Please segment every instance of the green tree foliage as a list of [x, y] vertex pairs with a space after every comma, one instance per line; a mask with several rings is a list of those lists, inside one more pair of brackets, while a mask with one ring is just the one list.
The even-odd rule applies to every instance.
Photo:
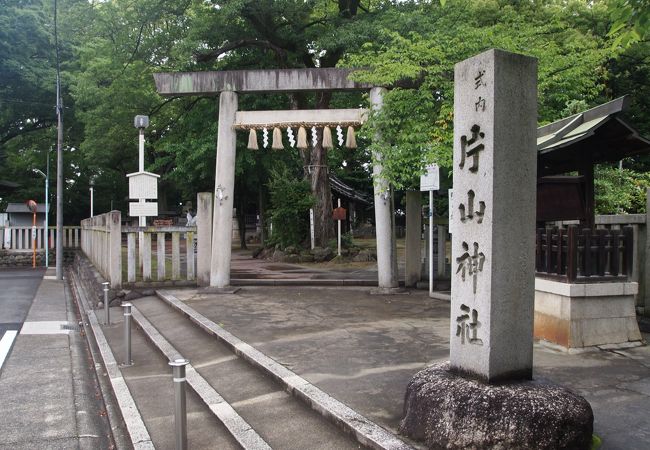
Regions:
[[278, 243], [282, 248], [293, 245], [300, 245], [308, 235], [309, 229], [309, 209], [314, 205], [314, 199], [310, 192], [310, 187], [307, 181], [299, 179], [292, 175], [287, 168], [279, 168], [271, 172], [271, 177], [269, 181], [269, 186], [271, 206], [271, 216], [273, 223], [273, 231], [270, 244]]
[[[184, 69], [189, 56], [182, 53], [184, 47], [175, 45], [186, 37], [189, 18], [185, 15], [190, 1], [172, 2], [149, 0], [135, 2], [117, 0], [108, 2], [96, 2], [84, 18], [89, 24], [82, 32], [83, 43], [76, 49], [81, 69], [72, 80], [72, 93], [76, 102], [79, 117], [84, 124], [84, 138], [81, 145], [83, 157], [100, 184], [115, 187], [102, 193], [98, 188], [98, 197], [113, 200], [113, 207], [125, 208], [127, 197], [126, 174], [138, 170], [138, 132], [132, 125], [134, 116], [140, 114], [151, 116], [151, 125], [146, 131], [146, 162], [163, 176], [160, 191], [162, 208], [176, 201], [174, 185], [178, 178], [173, 175], [177, 160], [170, 159], [165, 147], [159, 143], [172, 130], [179, 134], [188, 123], [187, 136], [192, 139], [192, 128], [204, 126], [196, 115], [189, 122], [186, 117], [202, 99], [164, 99], [157, 95], [152, 74], [158, 71]], [[201, 144], [180, 149], [173, 142], [168, 151], [179, 151], [178, 160], [188, 163], [187, 150], [198, 154], [191, 159], [201, 157]], [[214, 114], [214, 108], [204, 104], [203, 113]], [[166, 193], [174, 197], [167, 202]], [[198, 170], [192, 174], [200, 175]]]
[[55, 121], [54, 94], [53, 49], [51, 43], [51, 36], [47, 29], [52, 25], [51, 11], [46, 10], [42, 1], [35, 0], [22, 2], [0, 1], [0, 77], [2, 81], [0, 85], [0, 151], [4, 150], [4, 145], [15, 137], [45, 129]]
[[[617, 97], [623, 95], [629, 95], [631, 102], [630, 108], [626, 113], [626, 117], [635, 127], [641, 135], [646, 137], [650, 136], [650, 42], [641, 42], [630, 45], [619, 53], [616, 58], [609, 59], [608, 68], [609, 75], [607, 84], [612, 96]], [[646, 164], [638, 169], [648, 170], [650, 164]]]
[[610, 7], [610, 12], [613, 22], [609, 34], [615, 37], [613, 46], [621, 46], [626, 47], [638, 42], [642, 41], [650, 37], [650, 0], [612, 0]]
[[453, 68], [455, 63], [473, 55], [494, 47], [538, 57], [538, 74], [539, 122], [544, 123], [561, 118], [561, 113], [571, 101], [580, 100], [589, 106], [599, 102], [605, 86], [605, 63], [609, 54], [602, 37], [607, 11], [599, 4], [589, 6], [581, 2], [508, 2], [492, 0], [447, 2], [444, 7], [437, 3], [410, 3], [402, 10], [396, 9], [386, 13], [382, 23], [381, 38], [365, 44], [359, 53], [347, 55], [345, 65], [370, 68], [356, 76], [359, 80], [396, 87], [385, 95], [385, 108], [370, 121], [366, 132], [368, 136], [380, 135], [382, 139], [373, 141], [374, 150], [383, 155], [381, 163], [387, 179], [398, 189], [413, 188], [426, 163], [436, 162], [446, 169], [451, 167], [453, 141]]
[[[196, 29], [200, 34], [192, 34], [193, 38], [198, 45], [194, 53], [199, 66], [221, 69], [334, 67], [346, 51], [352, 51], [374, 36], [374, 28], [370, 26], [377, 14], [392, 6], [391, 2], [363, 2], [359, 0], [261, 0], [255, 1], [241, 0], [225, 2], [203, 2], [203, 14], [197, 16]], [[332, 205], [327, 168], [327, 152], [319, 145], [298, 153], [315, 199], [315, 236], [317, 244], [324, 245], [334, 234], [334, 225], [331, 214]], [[329, 108], [336, 101], [331, 93], [309, 94], [292, 93], [288, 96], [267, 96], [266, 109], [292, 108], [297, 109]], [[345, 106], [358, 105], [358, 97], [352, 97]]]
[[637, 172], [627, 169], [622, 169], [605, 166], [599, 166], [595, 172], [596, 214], [646, 213], [646, 194], [649, 187], [650, 189], [650, 173], [646, 172], [642, 173]]
[[[390, 87], [382, 114], [374, 117], [359, 136], [359, 149], [353, 152], [343, 150], [299, 152], [288, 148], [280, 152], [246, 150], [244, 135], [238, 140], [235, 197], [238, 213], [267, 200], [265, 193], [270, 171], [277, 166], [296, 168], [329, 164], [333, 172], [355, 188], [371, 193], [371, 149], [384, 153], [384, 172], [396, 189], [413, 187], [426, 162], [436, 161], [443, 167], [442, 187], [451, 186], [453, 66], [456, 62], [494, 46], [539, 58], [539, 120], [542, 124], [629, 92], [634, 97], [628, 118], [646, 135], [650, 132], [649, 47], [642, 34], [615, 51], [612, 46], [617, 36], [608, 36], [612, 24], [628, 14], [625, 24], [644, 27], [647, 0], [617, 0], [588, 2], [580, 0], [521, 1], [511, 0], [400, 1], [378, 0], [233, 0], [225, 1], [183, 0], [175, 2], [160, 0], [59, 0], [60, 35], [64, 91], [66, 224], [87, 216], [89, 180], [95, 179], [95, 212], [116, 208], [126, 210], [127, 194], [125, 174], [137, 170], [137, 131], [131, 126], [134, 115], [149, 114], [152, 125], [147, 129], [146, 168], [162, 175], [160, 191], [169, 208], [192, 198], [197, 191], [213, 190], [218, 104], [213, 97], [162, 98], [156, 93], [152, 73], [172, 71], [350, 66], [367, 68], [358, 78]], [[0, 178], [22, 184], [14, 193], [2, 193], [2, 202], [42, 198], [42, 182], [31, 173], [32, 167], [45, 168], [47, 150], [55, 143], [53, 15], [53, 0], [0, 1]], [[330, 95], [240, 95], [241, 110], [363, 106], [365, 101], [358, 95], [338, 94]], [[330, 202], [323, 172], [305, 170], [325, 222], [331, 222]], [[625, 165], [639, 171], [647, 170], [648, 162], [638, 157]]]
[[[50, 204], [54, 202], [56, 173], [55, 156], [53, 151], [56, 141], [56, 93], [55, 89], [56, 63], [53, 29], [54, 19], [54, 2], [50, 0], [26, 0], [22, 1], [0, 1], [0, 179], [18, 183], [18, 188], [10, 192], [0, 192], [0, 210], [4, 210], [6, 202], [21, 202], [31, 199], [44, 204], [44, 181], [32, 172], [35, 167], [46, 172], [48, 153], [50, 161]], [[59, 27], [59, 49], [63, 82], [64, 126], [64, 219], [66, 224], [78, 223], [79, 219], [88, 215], [87, 172], [77, 150], [82, 130], [76, 118], [74, 104], [66, 89], [71, 74], [79, 69], [73, 57], [76, 28]], [[58, 3], [59, 24], [66, 23], [88, 4], [83, 0], [71, 0]], [[52, 223], [56, 217], [51, 214]], [[81, 191], [81, 184], [86, 188]]]

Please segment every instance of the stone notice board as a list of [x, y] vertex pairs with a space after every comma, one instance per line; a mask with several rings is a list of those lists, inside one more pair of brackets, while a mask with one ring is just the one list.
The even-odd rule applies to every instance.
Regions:
[[536, 59], [497, 50], [491, 50], [459, 63], [455, 68], [454, 114], [454, 176], [453, 215], [451, 331], [451, 345], [450, 360], [452, 369], [471, 374], [488, 381], [531, 377], [534, 297], [534, 236], [535, 224], [537, 96]]

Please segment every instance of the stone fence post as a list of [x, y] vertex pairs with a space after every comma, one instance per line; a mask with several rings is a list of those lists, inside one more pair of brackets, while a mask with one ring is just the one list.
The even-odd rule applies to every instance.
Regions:
[[421, 242], [421, 191], [406, 191], [406, 219], [405, 260], [405, 285], [409, 287], [415, 286], [417, 282], [421, 280], [421, 253], [422, 249]]
[[[650, 317], [650, 188], [648, 188], [646, 194], [646, 215], [644, 248], [641, 250], [644, 255], [644, 262], [643, 267], [640, 267], [639, 281], [643, 286], [643, 299], [640, 303], [644, 306], [644, 316]], [[639, 240], [639, 245], [641, 245], [641, 240]]]
[[122, 279], [122, 266], [121, 243], [121, 211], [111, 211], [108, 216], [109, 246], [109, 253], [110, 257], [108, 267], [108, 275], [112, 288], [116, 289], [121, 287]]
[[197, 228], [197, 284], [200, 286], [209, 286], [210, 282], [210, 271], [212, 242], [212, 220], [213, 198], [212, 192], [201, 192], [197, 194], [197, 218], [196, 222]]

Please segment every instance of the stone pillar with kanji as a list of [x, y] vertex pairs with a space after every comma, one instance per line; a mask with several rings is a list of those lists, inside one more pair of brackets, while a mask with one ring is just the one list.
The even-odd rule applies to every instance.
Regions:
[[534, 58], [498, 50], [490, 50], [457, 64], [455, 68], [454, 115], [453, 195], [450, 203], [452, 240], [452, 295], [450, 320], [450, 361], [433, 364], [417, 373], [410, 381], [405, 396], [404, 415], [399, 428], [401, 433], [414, 439], [424, 440], [429, 448], [463, 449], [468, 448], [538, 448], [589, 449], [593, 430], [593, 412], [588, 402], [577, 394], [553, 382], [533, 380], [533, 323], [535, 278], [534, 247], [536, 208], [536, 127], [537, 113], [536, 62]]
[[459, 63], [455, 68], [454, 113], [453, 207], [452, 282], [450, 360], [452, 369], [472, 374], [486, 381], [532, 377], [534, 286], [534, 247], [536, 180], [536, 124], [537, 116], [536, 59], [498, 50], [491, 50]]

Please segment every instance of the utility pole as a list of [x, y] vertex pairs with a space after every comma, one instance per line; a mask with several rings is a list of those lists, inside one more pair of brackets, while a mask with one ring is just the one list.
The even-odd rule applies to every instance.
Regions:
[[49, 208], [50, 210], [49, 197], [50, 165], [49, 154], [51, 150], [51, 146], [47, 151], [46, 166], [45, 189], [45, 205], [46, 209], [45, 214], [45, 231], [44, 229], [45, 237], [45, 267], [49, 269], [49, 251], [50, 245], [49, 222]]
[[49, 223], [48, 218], [49, 204], [48, 200], [49, 196], [48, 188], [49, 182], [49, 151], [48, 154], [47, 173], [44, 173], [40, 170], [36, 168], [32, 170], [38, 174], [45, 178], [45, 210], [44, 233], [45, 261], [45, 267], [48, 268], [49, 266], [49, 234], [48, 225]]
[[57, 22], [57, 0], [54, 0], [54, 30], [56, 58], [56, 100], [57, 122], [57, 181], [56, 212], [57, 216], [56, 225], [56, 257], [55, 261], [56, 267], [56, 280], [63, 280], [63, 275], [62, 265], [63, 259], [63, 152], [62, 148], [63, 140], [63, 108], [61, 94], [60, 63], [59, 52]]

